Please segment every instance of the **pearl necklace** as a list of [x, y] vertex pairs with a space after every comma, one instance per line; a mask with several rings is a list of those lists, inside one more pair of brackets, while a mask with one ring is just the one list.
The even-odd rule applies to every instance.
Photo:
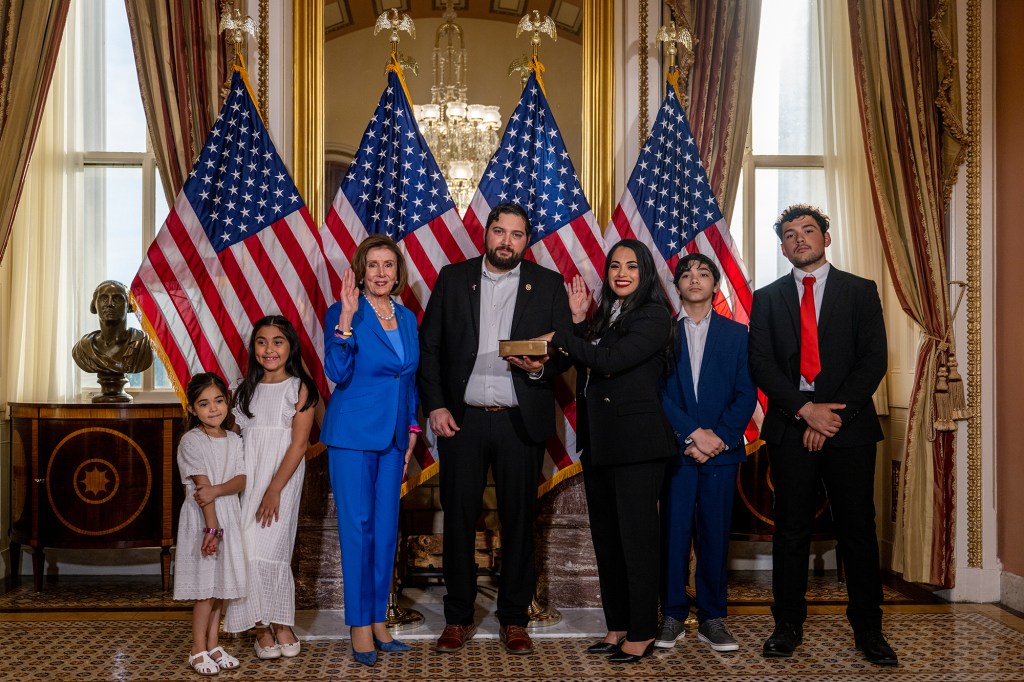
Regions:
[[369, 303], [375, 314], [381, 321], [389, 321], [395, 318], [395, 309], [393, 301], [390, 297], [387, 298], [390, 308], [390, 315], [385, 316], [380, 313], [372, 301], [366, 296], [365, 292], [363, 292], [364, 299]]

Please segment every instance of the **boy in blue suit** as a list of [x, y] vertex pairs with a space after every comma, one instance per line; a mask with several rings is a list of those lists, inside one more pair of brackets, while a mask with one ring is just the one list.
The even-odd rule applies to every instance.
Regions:
[[756, 391], [749, 372], [747, 357], [747, 327], [715, 313], [711, 305], [720, 285], [720, 270], [710, 258], [696, 252], [679, 259], [673, 277], [683, 308], [675, 362], [663, 395], [663, 408], [675, 432], [680, 452], [670, 466], [661, 503], [664, 564], [661, 589], [663, 624], [654, 646], [671, 649], [684, 632], [683, 624], [690, 610], [686, 589], [691, 542], [695, 538], [698, 638], [717, 651], [734, 651], [739, 647], [725, 625], [727, 593], [727, 562], [732, 511], [738, 467], [746, 456], [743, 433], [755, 408]]

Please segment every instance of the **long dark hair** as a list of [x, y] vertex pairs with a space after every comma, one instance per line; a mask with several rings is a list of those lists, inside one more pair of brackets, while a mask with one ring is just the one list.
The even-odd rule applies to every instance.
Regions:
[[[225, 398], [227, 403], [227, 414], [221, 426], [226, 429], [230, 429], [234, 421], [231, 411], [232, 401], [231, 393], [225, 381], [218, 374], [211, 372], [204, 372], [192, 376], [186, 387], [186, 404], [188, 408], [194, 408], [195, 402], [208, 387], [213, 386], [217, 388]], [[186, 410], [184, 419], [186, 432], [198, 426], [203, 422], [192, 411]]]
[[256, 359], [255, 344], [258, 331], [264, 327], [273, 326], [280, 330], [289, 344], [289, 352], [285, 365], [286, 372], [291, 376], [298, 377], [307, 390], [307, 400], [299, 411], [304, 411], [316, 405], [319, 400], [319, 393], [313, 380], [302, 364], [298, 334], [291, 322], [282, 315], [269, 315], [257, 321], [253, 326], [248, 348], [248, 364], [246, 374], [236, 391], [236, 404], [248, 418], [254, 417], [249, 408], [257, 386], [263, 379], [265, 371]]
[[[642, 242], [634, 239], [622, 239], [609, 251], [606, 260], [600, 305], [591, 320], [586, 336], [587, 340], [600, 339], [613, 324], [611, 320], [612, 307], [617, 298], [609, 283], [609, 274], [612, 257], [618, 248], [630, 248], [635, 255], [639, 270], [639, 279], [637, 288], [622, 301], [618, 319], [622, 319], [629, 311], [648, 303], [656, 303], [662, 305], [671, 313], [672, 308], [662, 289], [651, 252]], [[675, 326], [673, 323], [669, 349], [673, 348], [675, 336]]]

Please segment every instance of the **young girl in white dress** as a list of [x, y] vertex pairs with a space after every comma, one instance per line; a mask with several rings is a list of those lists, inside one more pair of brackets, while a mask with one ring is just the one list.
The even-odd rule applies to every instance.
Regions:
[[237, 387], [233, 412], [243, 438], [248, 485], [242, 497], [242, 523], [250, 590], [247, 597], [232, 603], [226, 614], [225, 630], [239, 633], [256, 626], [255, 653], [261, 659], [297, 656], [301, 646], [294, 633], [295, 589], [291, 566], [304, 473], [304, 459], [319, 393], [312, 379], [302, 366], [298, 336], [292, 324], [282, 316], [273, 314], [256, 322], [250, 339], [247, 375]]
[[174, 600], [196, 600], [192, 616], [193, 643], [188, 661], [191, 668], [201, 675], [215, 675], [218, 671], [239, 668], [239, 660], [229, 654], [217, 643], [223, 601], [244, 596], [247, 592], [246, 568], [242, 541], [239, 493], [244, 489], [246, 480], [241, 440], [238, 435], [224, 429], [224, 421], [230, 417], [230, 394], [224, 380], [214, 373], [202, 373], [192, 377], [187, 386], [186, 432], [179, 443], [177, 458], [186, 497], [180, 513], [175, 557]]

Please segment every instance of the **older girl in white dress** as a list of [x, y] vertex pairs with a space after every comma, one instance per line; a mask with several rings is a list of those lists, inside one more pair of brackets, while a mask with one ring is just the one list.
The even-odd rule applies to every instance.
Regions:
[[244, 596], [247, 591], [246, 569], [242, 541], [239, 493], [246, 486], [241, 440], [238, 435], [223, 428], [224, 421], [230, 416], [230, 395], [224, 380], [214, 373], [203, 373], [192, 377], [186, 389], [187, 405], [186, 425], [190, 430], [182, 436], [178, 449], [178, 467], [185, 486], [186, 498], [180, 513], [175, 557], [174, 600], [196, 600], [193, 610], [193, 642], [188, 664], [200, 675], [214, 675], [222, 669], [239, 668], [239, 660], [228, 654], [218, 643], [222, 602]]
[[297, 332], [284, 316], [274, 315], [263, 318], [255, 324], [250, 341], [247, 374], [237, 388], [234, 415], [243, 437], [248, 486], [242, 498], [242, 521], [250, 590], [247, 597], [232, 603], [225, 618], [225, 630], [239, 633], [256, 626], [255, 653], [261, 659], [297, 656], [301, 646], [294, 633], [295, 589], [291, 566], [304, 473], [304, 457], [319, 395], [314, 382], [302, 366]]

